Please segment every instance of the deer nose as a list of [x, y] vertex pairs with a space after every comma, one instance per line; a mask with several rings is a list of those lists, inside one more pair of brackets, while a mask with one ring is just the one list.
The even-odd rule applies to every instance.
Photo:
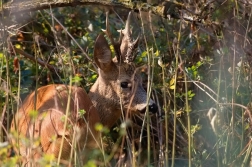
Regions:
[[154, 103], [150, 105], [149, 106], [149, 111], [152, 113], [156, 113], [158, 110], [158, 106]]
[[[155, 114], [158, 110], [158, 106], [154, 103], [153, 103], [148, 106], [148, 107], [150, 114]], [[142, 108], [144, 109], [139, 110], [140, 112], [140, 113], [144, 114], [146, 111], [146, 107]]]

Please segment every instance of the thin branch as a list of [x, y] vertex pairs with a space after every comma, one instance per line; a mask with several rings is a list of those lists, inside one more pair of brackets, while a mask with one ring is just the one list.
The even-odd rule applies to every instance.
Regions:
[[12, 0], [12, 1], [5, 3], [0, 11], [1, 14], [8, 15], [18, 14], [21, 12], [27, 12], [40, 10], [45, 9], [70, 6], [72, 7], [79, 6], [86, 6], [90, 5], [95, 6], [103, 6], [109, 8], [117, 8], [133, 10], [136, 12], [139, 12], [139, 10], [144, 11], [153, 11], [151, 12], [162, 17], [167, 17], [167, 14], [170, 14], [169, 11], [173, 11], [173, 12], [170, 17], [175, 17], [180, 16], [178, 12], [179, 11], [174, 12], [175, 10], [171, 10], [171, 8], [184, 8], [184, 6], [175, 1], [167, 3], [165, 0], [162, 4], [154, 5], [150, 5], [144, 2], [139, 1], [129, 2], [131, 1], [126, 1], [112, 0], [114, 1], [106, 0], [59, 0], [55, 1], [41, 0], [30, 0], [16, 1]]
[[29, 59], [33, 61], [34, 62], [39, 62], [37, 63], [44, 67], [47, 67], [49, 70], [54, 72], [57, 71], [57, 68], [52, 65], [49, 64], [45, 62], [40, 59], [35, 59], [35, 57], [27, 53], [20, 49], [14, 47], [13, 49], [14, 49], [16, 53], [20, 54]]

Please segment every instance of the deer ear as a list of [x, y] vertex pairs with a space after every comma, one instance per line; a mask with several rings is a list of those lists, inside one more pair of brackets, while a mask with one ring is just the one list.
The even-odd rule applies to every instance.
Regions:
[[100, 34], [97, 38], [95, 43], [94, 52], [94, 58], [97, 65], [101, 70], [106, 71], [110, 69], [112, 61], [111, 51], [109, 47], [108, 43], [103, 34]]

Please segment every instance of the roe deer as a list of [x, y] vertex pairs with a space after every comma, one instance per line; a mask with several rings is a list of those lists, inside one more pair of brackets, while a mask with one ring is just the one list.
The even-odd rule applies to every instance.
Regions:
[[[147, 106], [150, 112], [156, 112], [157, 107], [153, 100], [147, 100], [147, 94], [142, 85], [141, 77], [133, 62], [136, 56], [135, 52], [139, 38], [133, 41], [130, 26], [131, 12], [126, 22], [125, 29], [120, 31], [120, 40], [116, 43], [111, 36], [109, 29], [108, 14], [106, 20], [106, 27], [105, 34], [110, 38], [115, 50], [116, 57], [112, 60], [112, 54], [108, 43], [102, 33], [97, 37], [94, 48], [94, 58], [95, 62], [98, 67], [99, 76], [91, 89], [88, 97], [86, 93], [83, 89], [76, 87], [71, 87], [63, 85], [50, 85], [42, 87], [28, 96], [15, 116], [11, 127], [12, 131], [16, 129], [19, 134], [28, 137], [33, 136], [33, 138], [40, 137], [40, 153], [36, 150], [32, 152], [39, 157], [41, 153], [51, 153], [57, 158], [59, 155], [60, 146], [64, 132], [64, 122], [60, 118], [66, 114], [68, 96], [70, 93], [69, 121], [76, 132], [77, 137], [73, 138], [73, 130], [67, 129], [65, 133], [65, 140], [61, 156], [62, 159], [69, 159], [73, 140], [81, 150], [86, 146], [86, 148], [91, 148], [99, 145], [99, 134], [94, 127], [95, 123], [100, 122], [105, 126], [111, 128], [121, 116], [122, 110], [136, 112], [144, 112]], [[26, 146], [20, 143], [20, 154], [23, 156], [28, 155]], [[29, 113], [33, 110], [39, 111], [37, 119], [32, 119]], [[86, 112], [82, 118], [78, 114], [83, 108]]]

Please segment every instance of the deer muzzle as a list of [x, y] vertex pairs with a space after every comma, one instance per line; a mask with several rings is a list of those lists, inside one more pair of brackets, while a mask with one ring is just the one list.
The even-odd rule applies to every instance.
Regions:
[[150, 113], [155, 114], [158, 110], [158, 106], [154, 103], [152, 103], [150, 104], [141, 110], [140, 111], [141, 114], [144, 114], [146, 111], [146, 107], [148, 107]]
[[152, 113], [156, 113], [158, 110], [158, 106], [154, 103], [148, 106], [149, 107], [149, 111]]

